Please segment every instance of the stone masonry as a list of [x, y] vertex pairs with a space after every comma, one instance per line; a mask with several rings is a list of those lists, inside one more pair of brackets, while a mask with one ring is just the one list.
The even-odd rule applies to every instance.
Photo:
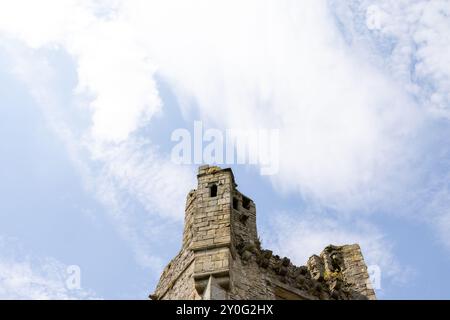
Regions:
[[257, 234], [256, 221], [256, 209], [253, 201], [238, 191], [232, 170], [213, 166], [203, 166], [199, 168], [197, 189], [190, 191], [187, 197], [182, 248], [178, 254], [165, 268], [155, 291], [149, 298], [157, 300], [164, 299], [288, 299], [296, 300], [337, 299], [376, 299], [359, 245], [327, 246], [320, 255], [310, 257], [306, 266], [294, 266], [288, 257], [280, 257], [271, 251], [262, 248]]

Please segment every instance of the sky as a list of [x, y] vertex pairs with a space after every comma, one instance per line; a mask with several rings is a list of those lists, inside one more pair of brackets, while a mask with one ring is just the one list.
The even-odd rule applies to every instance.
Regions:
[[[367, 265], [379, 267], [381, 280], [376, 292], [378, 299], [450, 299], [450, 280], [445, 275], [450, 265], [450, 0], [386, 0], [224, 1], [72, 0], [0, 1], [0, 299], [146, 299], [154, 289], [163, 268], [180, 250], [186, 194], [196, 186], [197, 164], [174, 163], [172, 133], [182, 127], [193, 133], [195, 120], [222, 133], [231, 128], [279, 130], [279, 162], [276, 174], [261, 175], [261, 164], [231, 163], [240, 191], [252, 198], [257, 206], [258, 231], [264, 245], [300, 265], [329, 244], [360, 243]], [[74, 269], [78, 286], [70, 286]]]

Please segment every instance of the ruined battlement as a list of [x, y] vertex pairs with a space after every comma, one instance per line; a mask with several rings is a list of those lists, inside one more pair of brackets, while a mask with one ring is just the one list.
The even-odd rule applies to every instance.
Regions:
[[320, 255], [312, 255], [305, 266], [294, 266], [288, 257], [280, 257], [271, 251], [262, 248], [257, 233], [255, 203], [248, 197], [238, 191], [232, 170], [213, 166], [200, 166], [198, 173], [198, 184], [196, 189], [189, 192], [186, 200], [185, 219], [182, 248], [179, 253], [165, 268], [155, 291], [149, 298], [157, 300], [162, 299], [295, 299], [303, 300], [328, 299], [376, 299], [359, 245], [327, 246]]

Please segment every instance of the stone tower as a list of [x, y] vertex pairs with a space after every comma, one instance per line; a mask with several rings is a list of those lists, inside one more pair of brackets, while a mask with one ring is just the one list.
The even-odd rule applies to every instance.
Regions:
[[371, 286], [366, 266], [359, 245], [327, 246], [320, 255], [313, 255], [308, 261], [306, 266], [294, 266], [288, 257], [281, 258], [269, 250], [262, 249], [257, 234], [255, 205], [252, 200], [238, 191], [232, 170], [211, 166], [203, 166], [199, 168], [197, 189], [190, 191], [187, 197], [185, 215], [185, 222], [182, 247], [179, 253], [165, 268], [155, 291], [149, 298], [154, 299], [323, 299], [375, 299], [375, 293]]

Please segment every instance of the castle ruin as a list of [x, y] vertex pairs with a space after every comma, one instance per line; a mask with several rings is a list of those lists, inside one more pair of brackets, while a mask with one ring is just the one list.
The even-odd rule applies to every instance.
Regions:
[[291, 300], [342, 299], [376, 299], [359, 245], [329, 246], [324, 249], [321, 254], [310, 257], [306, 266], [294, 266], [288, 257], [280, 257], [271, 251], [262, 248], [257, 233], [255, 204], [251, 199], [238, 191], [232, 170], [207, 165], [199, 167], [197, 189], [190, 191], [187, 197], [182, 247], [179, 253], [165, 268], [154, 293], [149, 297], [154, 300], [167, 299], [223, 300], [254, 299], [287, 299]]

